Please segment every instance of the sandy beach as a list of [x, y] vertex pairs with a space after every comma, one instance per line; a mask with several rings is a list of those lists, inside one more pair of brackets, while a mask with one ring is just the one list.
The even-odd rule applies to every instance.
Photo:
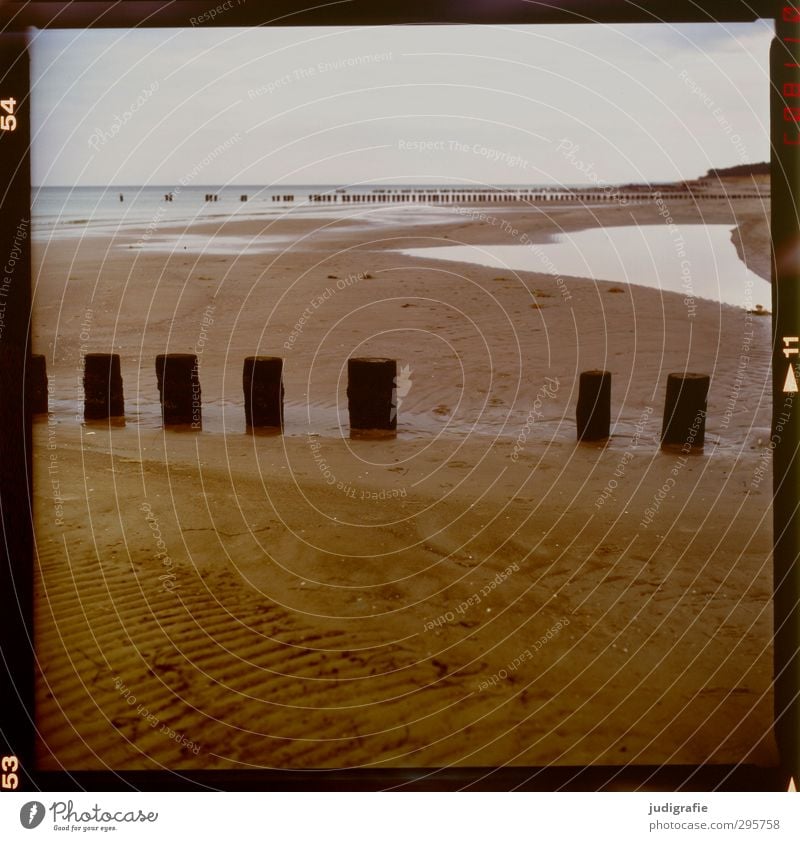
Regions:
[[[522, 765], [774, 763], [771, 630], [770, 319], [712, 301], [626, 284], [406, 257], [399, 251], [430, 246], [515, 244], [506, 227], [443, 207], [426, 213], [366, 209], [360, 217], [325, 214], [208, 221], [158, 230], [159, 237], [275, 238], [271, 252], [234, 254], [142, 249], [144, 230], [35, 241], [33, 352], [47, 354], [51, 411], [34, 424], [38, 756], [41, 769], [363, 768]], [[395, 440], [349, 440], [345, 388], [349, 356], [394, 357], [407, 376]], [[537, 243], [560, 233], [595, 227], [664, 224], [657, 206], [483, 207]], [[659, 450], [666, 376], [676, 370], [711, 374], [705, 452], [688, 458]], [[769, 279], [768, 221], [763, 201], [755, 199], [670, 204], [675, 224], [731, 224], [738, 255], [759, 276]], [[166, 352], [198, 353], [204, 417], [201, 434], [160, 427], [154, 356]], [[287, 411], [284, 436], [245, 434], [242, 359], [255, 354], [283, 356]], [[124, 426], [82, 422], [82, 357], [87, 351], [120, 353], [128, 419]], [[579, 372], [601, 368], [613, 372], [612, 437], [605, 445], [575, 443], [575, 410]]]

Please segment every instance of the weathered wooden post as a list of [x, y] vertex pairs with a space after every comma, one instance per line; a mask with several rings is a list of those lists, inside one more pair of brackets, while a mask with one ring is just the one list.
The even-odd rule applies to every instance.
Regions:
[[347, 390], [350, 430], [351, 434], [366, 431], [395, 431], [397, 424], [396, 386], [397, 366], [396, 360], [384, 358], [349, 358], [348, 363], [348, 381]]
[[156, 370], [164, 426], [181, 425], [191, 425], [192, 429], [200, 429], [202, 424], [202, 408], [197, 356], [193, 354], [173, 353], [156, 355]]
[[88, 353], [85, 357], [84, 375], [83, 379], [84, 389], [84, 420], [97, 420], [124, 416], [124, 399], [119, 354], [97, 353]]
[[46, 356], [39, 354], [32, 354], [28, 360], [27, 382], [28, 394], [32, 414], [43, 414], [48, 412], [48, 382], [46, 368]]
[[708, 389], [710, 384], [710, 376], [694, 373], [673, 373], [668, 375], [662, 429], [662, 447], [680, 447], [683, 453], [701, 453], [704, 446], [704, 439]]
[[576, 411], [577, 431], [577, 437], [579, 441], [595, 441], [608, 439], [610, 431], [611, 373], [603, 370], [591, 370], [580, 373], [579, 393]]
[[244, 359], [243, 378], [246, 424], [248, 429], [261, 428], [283, 429], [283, 411], [284, 389], [282, 377], [283, 360], [279, 357], [263, 356], [251, 356]]

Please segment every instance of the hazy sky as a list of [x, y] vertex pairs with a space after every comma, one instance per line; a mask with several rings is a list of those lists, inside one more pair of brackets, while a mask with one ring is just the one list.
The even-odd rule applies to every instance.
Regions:
[[301, 184], [457, 182], [471, 184], [566, 183], [660, 181], [696, 177], [711, 167], [768, 160], [768, 53], [772, 23], [751, 24], [509, 27], [404, 27], [345, 29], [294, 28], [40, 32], [32, 40], [34, 184], [56, 185], [127, 184]]

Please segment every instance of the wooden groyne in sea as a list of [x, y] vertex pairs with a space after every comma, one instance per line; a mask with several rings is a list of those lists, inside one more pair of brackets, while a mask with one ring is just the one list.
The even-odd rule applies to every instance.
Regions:
[[[389, 204], [404, 203], [427, 204], [508, 204], [599, 203], [637, 204], [671, 200], [681, 201], [755, 199], [769, 200], [769, 191], [759, 190], [692, 189], [687, 187], [670, 187], [655, 188], [649, 187], [613, 187], [578, 189], [486, 188], [391, 188], [354, 192], [341, 189], [309, 194], [306, 201], [316, 204], [347, 204], [370, 203]], [[272, 201], [287, 203], [303, 200], [303, 196], [287, 195], [273, 195]]]

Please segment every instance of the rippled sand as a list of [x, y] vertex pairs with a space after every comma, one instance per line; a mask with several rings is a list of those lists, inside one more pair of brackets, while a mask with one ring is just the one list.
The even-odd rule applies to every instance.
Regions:
[[[276, 234], [293, 242], [285, 251], [241, 256], [144, 253], [101, 237], [39, 243], [33, 350], [48, 354], [55, 413], [36, 422], [37, 614], [39, 759], [43, 768], [325, 767], [775, 761], [771, 730], [770, 486], [764, 448], [769, 426], [769, 320], [698, 299], [693, 316], [682, 297], [639, 287], [404, 258], [396, 250], [445, 242], [499, 243], [497, 228], [455, 216], [418, 223], [409, 215], [379, 224], [313, 219], [223, 225], [225, 235]], [[349, 441], [344, 397], [346, 361], [352, 355], [392, 356], [409, 369], [397, 440]], [[666, 374], [686, 369], [712, 374], [706, 453], [686, 461], [657, 449]], [[201, 435], [159, 429], [154, 357], [165, 350], [198, 352], [207, 426]], [[254, 353], [284, 356], [288, 425], [284, 437], [244, 435], [241, 360]], [[77, 420], [82, 352], [121, 352], [129, 419], [126, 427], [82, 426]], [[613, 371], [612, 438], [606, 447], [575, 444], [574, 411], [580, 370], [603, 367]], [[631, 208], [560, 209], [557, 213], [500, 209], [533, 237], [594, 224], [631, 224]], [[746, 200], [735, 208], [754, 271], [763, 266], [763, 207]], [[683, 221], [730, 222], [732, 209], [710, 201]], [[640, 207], [633, 220], [655, 222], [655, 209]], [[670, 476], [675, 492], [658, 497]]]

